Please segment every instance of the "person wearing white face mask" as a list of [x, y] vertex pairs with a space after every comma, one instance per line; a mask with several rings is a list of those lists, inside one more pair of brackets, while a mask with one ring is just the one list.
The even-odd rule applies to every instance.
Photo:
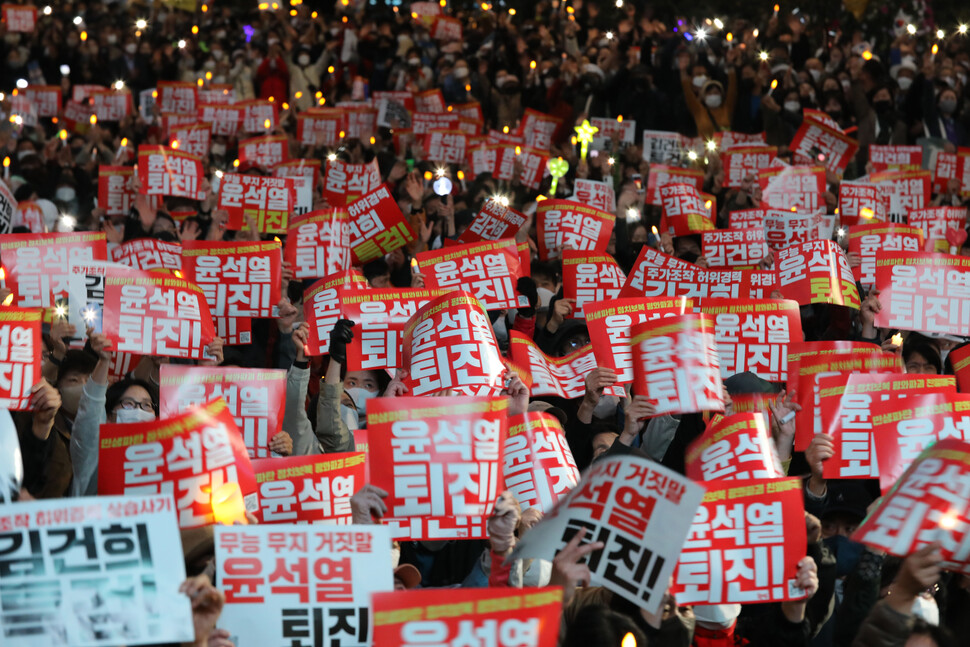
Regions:
[[287, 54], [290, 82], [291, 103], [299, 110], [305, 110], [315, 105], [316, 101], [314, 94], [322, 87], [323, 76], [329, 65], [334, 65], [334, 55], [330, 49], [325, 48], [317, 59], [313, 60], [310, 48], [302, 44], [291, 53]]
[[78, 405], [71, 440], [71, 458], [73, 470], [71, 496], [94, 496], [97, 492], [97, 480], [100, 425], [104, 423], [120, 423], [147, 422], [157, 419], [158, 399], [156, 387], [143, 380], [128, 378], [119, 381], [109, 387], [108, 377], [112, 354], [109, 348], [111, 342], [106, 336], [89, 328], [88, 336], [91, 349], [99, 358], [90, 377], [84, 385]]
[[[690, 61], [689, 56], [681, 55], [678, 59], [682, 89], [685, 101], [697, 127], [698, 135], [705, 140], [713, 138], [715, 132], [730, 130], [737, 96], [737, 76], [733, 65], [728, 65], [728, 87], [726, 93], [721, 82], [708, 80], [705, 74], [695, 75], [692, 80], [687, 73]], [[694, 88], [700, 85], [700, 91], [696, 96]]]

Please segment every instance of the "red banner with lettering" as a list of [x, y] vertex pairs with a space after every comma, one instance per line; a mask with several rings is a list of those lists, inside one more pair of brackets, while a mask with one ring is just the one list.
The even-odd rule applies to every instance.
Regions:
[[542, 412], [528, 412], [509, 418], [508, 435], [504, 445], [504, 463], [503, 476], [505, 487], [513, 493], [523, 509], [536, 508], [544, 514], [550, 512], [560, 498], [579, 483], [580, 475], [560, 422], [555, 416]]
[[207, 159], [210, 155], [212, 128], [211, 124], [205, 123], [193, 123], [195, 124], [180, 125], [173, 128], [169, 134], [171, 147], [186, 151], [198, 156], [203, 159]]
[[527, 306], [527, 299], [516, 292], [516, 282], [525, 269], [521, 267], [516, 242], [510, 238], [499, 241], [487, 241], [447, 247], [437, 250], [418, 253], [415, 258], [418, 264], [415, 269], [423, 274], [427, 288], [467, 291], [476, 297], [484, 309], [489, 310], [522, 307]]
[[970, 327], [970, 258], [945, 254], [918, 252], [884, 252], [876, 255], [875, 286], [880, 292], [881, 309], [876, 313], [875, 325], [879, 327], [930, 332], [964, 336]]
[[373, 484], [389, 493], [385, 501], [388, 509], [383, 521], [396, 539], [426, 540], [449, 539], [479, 539], [486, 538], [485, 523], [502, 486], [503, 449], [508, 429], [508, 400], [503, 397], [485, 398], [445, 397], [432, 399], [415, 397], [375, 398], [368, 402], [369, 457]]
[[489, 199], [483, 205], [481, 209], [472, 222], [458, 237], [457, 242], [465, 244], [486, 240], [499, 240], [505, 238], [513, 238], [527, 221], [528, 217], [516, 210], [493, 199]]
[[350, 244], [355, 264], [364, 264], [406, 245], [414, 239], [415, 235], [386, 185], [382, 185], [347, 206], [350, 217]]
[[128, 166], [99, 166], [98, 185], [98, 205], [105, 210], [108, 217], [121, 216], [127, 217], [135, 200], [136, 193], [129, 188], [130, 180], [134, 174], [135, 168]]
[[4, 26], [7, 32], [14, 33], [33, 33], [36, 27], [37, 13], [37, 8], [33, 6], [24, 5], [2, 4], [2, 13]]
[[204, 359], [204, 347], [210, 343], [215, 335], [212, 318], [202, 288], [181, 278], [163, 273], [113, 270], [109, 268], [105, 274], [104, 308], [102, 330], [112, 343], [111, 349], [115, 352], [128, 352], [136, 354], [200, 359]]
[[564, 298], [573, 300], [573, 308], [569, 316], [575, 318], [583, 318], [585, 304], [598, 301], [607, 301], [617, 298], [626, 278], [619, 266], [609, 254], [598, 254], [564, 249], [562, 259], [562, 284]]
[[211, 367], [162, 364], [160, 368], [159, 387], [159, 418], [171, 418], [218, 398], [224, 400], [242, 436], [250, 458], [268, 458], [270, 454], [269, 442], [282, 428], [286, 395], [286, 371], [274, 369], [251, 369], [235, 367]]
[[946, 253], [951, 252], [951, 246], [946, 237], [946, 232], [950, 229], [961, 230], [965, 228], [966, 214], [966, 209], [962, 207], [929, 207], [929, 208], [909, 210], [907, 221], [909, 225], [920, 228], [922, 232], [923, 246], [921, 250], [899, 249], [891, 251], [921, 251]]
[[793, 137], [789, 147], [796, 156], [801, 156], [813, 163], [817, 162], [824, 165], [825, 169], [836, 174], [843, 172], [858, 151], [858, 144], [855, 139], [844, 134], [841, 130], [835, 129], [812, 119], [805, 119]]
[[661, 229], [673, 236], [684, 236], [705, 231], [713, 230], [716, 211], [713, 199], [709, 196], [702, 194], [692, 185], [680, 183], [670, 183], [660, 187], [659, 192], [663, 210]]
[[704, 501], [694, 517], [687, 540], [679, 557], [672, 590], [679, 604], [734, 604], [772, 602], [804, 599], [807, 593], [796, 585], [798, 563], [805, 555], [807, 544], [805, 517], [801, 480], [792, 479], [756, 479], [708, 483]]
[[768, 251], [764, 227], [738, 228], [733, 228], [728, 230], [705, 231], [701, 234], [703, 254], [711, 268], [757, 267]]
[[651, 164], [647, 182], [645, 202], [649, 205], [658, 206], [662, 205], [660, 189], [669, 184], [683, 183], [693, 186], [698, 192], [702, 190], [704, 178], [704, 172], [696, 168], [682, 168], [665, 164]]
[[875, 222], [885, 222], [888, 218], [889, 202], [888, 197], [883, 188], [870, 182], [856, 181], [845, 181], [839, 185], [839, 211], [840, 223], [844, 226], [850, 226]]
[[824, 167], [806, 166], [793, 166], [768, 169], [761, 171], [757, 177], [762, 192], [761, 207], [767, 209], [793, 210], [813, 213], [825, 206], [823, 197], [826, 190], [825, 171]]
[[139, 238], [124, 242], [112, 248], [110, 253], [112, 262], [123, 264], [138, 270], [146, 271], [155, 269], [182, 270], [181, 244], [165, 242], [154, 238]]
[[560, 255], [562, 250], [569, 249], [585, 251], [604, 252], [611, 236], [615, 218], [613, 214], [573, 201], [557, 199], [550, 199], [539, 202], [536, 214], [537, 233], [540, 259], [545, 260]]
[[500, 394], [505, 387], [503, 379], [506, 369], [487, 314], [475, 297], [466, 292], [456, 291], [447, 294], [428, 303], [410, 319], [404, 330], [403, 354], [403, 366], [408, 372], [404, 381], [412, 395], [426, 395], [450, 390], [457, 393], [474, 396], [491, 396]]
[[351, 268], [349, 213], [340, 207], [308, 213], [291, 221], [284, 250], [284, 260], [289, 264], [295, 279], [313, 279], [331, 275]]
[[869, 144], [869, 162], [872, 166], [874, 173], [902, 170], [921, 170], [923, 161], [923, 150], [921, 146], [913, 145], [883, 145]]
[[365, 483], [365, 453], [359, 452], [304, 456], [291, 456], [275, 458], [263, 458], [251, 461], [259, 491], [259, 507], [255, 514], [261, 524], [296, 523], [348, 525], [352, 523], [352, 512], [350, 499]]
[[239, 143], [238, 152], [240, 163], [245, 163], [269, 169], [289, 159], [288, 150], [288, 138], [284, 135], [267, 135], [243, 140]]
[[249, 229], [245, 220], [248, 215], [255, 220], [259, 231], [269, 233], [286, 233], [289, 215], [296, 205], [296, 193], [293, 178], [285, 178], [227, 173], [221, 179], [219, 186], [219, 196], [218, 207], [227, 211], [229, 215], [228, 229], [237, 230]]
[[356, 270], [348, 270], [321, 278], [305, 291], [303, 302], [304, 318], [310, 329], [307, 343], [304, 352], [309, 356], [323, 355], [329, 353], [329, 335], [337, 321], [341, 318], [341, 313], [339, 293], [349, 285], [367, 287], [367, 280]]
[[[570, 399], [581, 397], [585, 392], [585, 378], [597, 365], [592, 346], [588, 345], [563, 357], [551, 357], [545, 354], [531, 338], [518, 331], [509, 332], [509, 356], [516, 367], [529, 373], [531, 380], [530, 392], [533, 397], [554, 396]], [[622, 387], [611, 387], [604, 390], [605, 395], [614, 395], [623, 397], [627, 394]]]
[[328, 203], [335, 206], [343, 205], [358, 200], [363, 196], [379, 188], [381, 184], [381, 177], [376, 158], [369, 163], [365, 164], [350, 164], [337, 159], [327, 161], [324, 179], [323, 194]]
[[237, 483], [242, 493], [247, 511], [255, 512], [257, 504], [256, 484], [252, 466], [241, 436], [225, 401], [215, 400], [172, 418], [143, 422], [101, 425], [98, 461], [102, 469], [98, 470], [98, 493], [102, 495], [123, 494], [150, 494], [171, 493], [175, 498], [180, 528], [185, 529], [211, 525], [216, 521], [212, 503], [213, 497], [225, 483]]
[[702, 314], [687, 314], [636, 324], [632, 329], [634, 392], [646, 397], [655, 410], [654, 415], [716, 411], [724, 411], [723, 386], [720, 373], [713, 322], [709, 316]]
[[143, 145], [138, 147], [138, 176], [141, 194], [183, 197], [192, 200], [204, 200], [205, 194], [201, 187], [203, 176], [203, 163], [199, 157], [187, 152], [163, 146], [147, 146]]
[[858, 254], [862, 262], [853, 269], [854, 279], [868, 289], [875, 283], [876, 256], [881, 252], [911, 251], [916, 252], [923, 248], [923, 231], [918, 227], [893, 223], [873, 223], [851, 226], [849, 233], [848, 253]]
[[741, 188], [745, 179], [750, 176], [755, 179], [760, 171], [771, 167], [777, 153], [777, 148], [773, 146], [739, 146], [724, 150], [720, 154], [724, 175], [724, 181], [723, 186], [727, 188]]
[[105, 234], [101, 232], [84, 232], [62, 233], [53, 232], [38, 234], [0, 234], [0, 258], [4, 271], [5, 284], [15, 295], [13, 305], [26, 308], [52, 307], [68, 295], [71, 262], [80, 263], [87, 261], [107, 261], [107, 250]]
[[778, 288], [786, 297], [795, 301], [801, 305], [816, 303], [828, 303], [860, 309], [861, 302], [853, 274], [845, 255], [835, 242], [828, 240], [814, 240], [780, 250], [775, 257], [778, 277]]
[[715, 417], [701, 436], [688, 446], [686, 454], [686, 475], [694, 481], [718, 481], [752, 479], [769, 479], [784, 478], [784, 473], [770, 432], [767, 413], [748, 412]]
[[205, 104], [198, 107], [197, 114], [198, 120], [211, 126], [211, 134], [215, 136], [236, 137], [245, 115], [245, 107], [238, 105]]
[[36, 309], [2, 308], [0, 312], [0, 408], [14, 411], [30, 409], [32, 387], [42, 379], [41, 369], [42, 341], [41, 334], [42, 312]]

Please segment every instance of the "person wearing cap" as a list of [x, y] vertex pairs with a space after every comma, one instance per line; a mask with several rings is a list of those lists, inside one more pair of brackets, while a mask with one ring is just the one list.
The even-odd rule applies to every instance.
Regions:
[[726, 94], [722, 84], [718, 81], [708, 80], [701, 85], [699, 93], [695, 95], [691, 79], [686, 75], [690, 60], [689, 56], [683, 55], [678, 58], [682, 88], [685, 101], [697, 127], [698, 136], [706, 140], [712, 139], [716, 132], [731, 130], [732, 121], [737, 95], [737, 77], [733, 66], [728, 67], [728, 88]]

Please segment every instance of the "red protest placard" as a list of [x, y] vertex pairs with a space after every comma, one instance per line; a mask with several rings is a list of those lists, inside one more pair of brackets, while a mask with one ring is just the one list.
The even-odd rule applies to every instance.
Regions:
[[700, 437], [688, 446], [686, 454], [686, 475], [694, 481], [718, 481], [752, 479], [776, 479], [785, 477], [769, 428], [767, 414], [750, 412], [716, 417]]
[[132, 110], [132, 96], [130, 90], [103, 89], [91, 93], [91, 108], [98, 121], [107, 122], [118, 122], [124, 119]]
[[197, 121], [196, 117], [192, 114], [162, 113], [159, 118], [159, 124], [162, 134], [166, 135], [177, 127], [192, 124]]
[[851, 539], [892, 555], [905, 557], [931, 543], [939, 543], [943, 559], [940, 565], [943, 569], [970, 573], [966, 547], [968, 535], [966, 531], [970, 518], [965, 490], [970, 473], [970, 444], [955, 438], [947, 438], [922, 452], [899, 479], [877, 507], [853, 534]]
[[575, 301], [570, 317], [583, 318], [585, 304], [598, 301], [608, 301], [616, 298], [625, 282], [626, 278], [619, 266], [609, 254], [591, 254], [587, 252], [564, 250], [562, 261], [562, 281], [564, 298]]
[[881, 327], [949, 334], [964, 336], [970, 327], [970, 258], [958, 256], [920, 252], [881, 252], [876, 256], [875, 286], [880, 292], [881, 309], [876, 313], [875, 325]]
[[517, 589], [490, 589], [486, 588], [441, 590], [425, 589], [373, 594], [374, 627], [373, 644], [382, 646], [415, 644], [412, 640], [430, 638], [440, 645], [468, 644], [469, 639], [483, 645], [557, 647], [562, 609], [562, 591], [558, 586], [524, 591]]
[[665, 268], [677, 270], [700, 270], [699, 266], [666, 254], [648, 246], [643, 246], [619, 295], [622, 298], [632, 297], [641, 295], [646, 288], [645, 275], [647, 268]]
[[212, 128], [211, 124], [205, 123], [194, 123], [174, 127], [170, 132], [170, 146], [196, 155], [203, 159], [209, 159]]
[[636, 296], [659, 297], [768, 298], [776, 285], [776, 275], [774, 271], [714, 269], [708, 270], [644, 247], [619, 296], [623, 298]]
[[440, 129], [434, 129], [429, 132], [425, 139], [425, 147], [427, 151], [427, 159], [436, 162], [446, 164], [460, 164], [464, 161], [468, 140], [468, 136], [460, 130]]
[[208, 83], [205, 87], [199, 88], [197, 96], [199, 107], [203, 105], [228, 105], [235, 104], [237, 99], [234, 87], [231, 83]]
[[127, 217], [134, 202], [136, 193], [128, 187], [135, 170], [132, 166], [99, 166], [98, 185], [98, 205], [105, 210], [108, 217], [123, 216]]
[[818, 380], [821, 431], [830, 435], [835, 446], [835, 454], [823, 463], [823, 475], [827, 478], [874, 478], [879, 476], [873, 432], [873, 416], [885, 416], [885, 407], [905, 406], [905, 399], [928, 394], [956, 394], [955, 379], [951, 376], [940, 377], [912, 374], [880, 373], [870, 374], [843, 374], [820, 376]]
[[211, 502], [214, 495], [224, 483], [238, 483], [249, 512], [256, 510], [256, 484], [252, 467], [241, 436], [225, 401], [216, 400], [173, 418], [144, 422], [100, 425], [98, 494], [150, 494], [171, 493], [175, 498], [180, 528], [194, 528], [213, 524], [215, 520]]
[[966, 216], [966, 209], [962, 207], [930, 207], [910, 210], [906, 223], [921, 229], [923, 244], [921, 250], [913, 250], [906, 248], [900, 248], [890, 251], [919, 251], [949, 253], [951, 246], [946, 237], [947, 230], [952, 229], [962, 230], [965, 226]]
[[516, 244], [511, 238], [498, 241], [485, 241], [463, 245], [451, 246], [437, 250], [418, 253], [415, 257], [418, 263], [417, 270], [423, 274], [426, 287], [445, 290], [464, 290], [474, 295], [485, 310], [525, 307], [527, 300], [516, 293], [516, 280], [523, 275]]
[[490, 199], [485, 202], [473, 221], [456, 240], [460, 243], [470, 243], [485, 240], [499, 240], [505, 238], [513, 238], [527, 221], [528, 217], [516, 210], [494, 199]]
[[674, 236], [683, 236], [714, 229], [714, 220], [715, 212], [713, 201], [700, 193], [694, 186], [680, 183], [670, 183], [662, 186], [659, 190], [663, 211], [661, 229]]
[[813, 213], [825, 206], [823, 198], [826, 188], [824, 167], [795, 166], [775, 168], [763, 170], [758, 174], [758, 181], [762, 191], [761, 204], [762, 208], [801, 211]]
[[939, 441], [954, 438], [970, 442], [970, 395], [938, 393], [918, 395], [901, 401], [890, 401], [872, 417], [875, 456], [878, 462], [878, 474], [882, 491], [886, 492], [895, 485], [903, 473], [924, 449]]
[[720, 156], [724, 173], [724, 187], [731, 188], [741, 188], [745, 179], [750, 176], [756, 178], [761, 170], [770, 168], [777, 153], [777, 148], [772, 146], [739, 146], [721, 151]]
[[633, 375], [634, 394], [645, 396], [655, 409], [655, 415], [724, 410], [722, 386], [712, 318], [703, 314], [686, 314], [637, 324], [632, 327]]
[[549, 151], [552, 145], [552, 137], [561, 122], [561, 118], [539, 112], [527, 107], [520, 123], [519, 134], [524, 138], [526, 146]]
[[507, 398], [480, 398], [446, 397], [434, 399], [411, 397], [370, 399], [367, 408], [367, 427], [369, 434], [369, 454], [373, 484], [389, 493], [384, 524], [390, 527], [394, 539], [418, 539], [486, 538], [485, 521], [501, 488], [502, 457], [508, 422]]
[[313, 279], [334, 274], [349, 269], [351, 265], [349, 215], [346, 210], [339, 208], [310, 212], [290, 222], [283, 259], [290, 265], [296, 279]]
[[273, 131], [276, 127], [278, 123], [278, 108], [276, 102], [259, 99], [253, 99], [235, 104], [245, 109], [242, 125], [243, 132], [248, 133], [264, 133]]
[[814, 240], [780, 250], [776, 256], [778, 279], [778, 288], [787, 298], [792, 299], [801, 305], [807, 305], [813, 303], [830, 303], [860, 309], [861, 302], [852, 272], [847, 259], [841, 249], [835, 242], [828, 240]]
[[37, 17], [37, 8], [33, 6], [24, 5], [2, 4], [2, 13], [3, 21], [6, 31], [13, 33], [31, 33], [35, 30]]
[[442, 91], [437, 88], [414, 94], [414, 108], [416, 112], [440, 113], [444, 113], [446, 109], [446, 105], [444, 100]]
[[881, 173], [875, 173], [870, 176], [871, 181], [882, 189], [885, 194], [888, 205], [887, 213], [890, 221], [895, 222], [903, 222], [907, 214], [914, 209], [921, 209], [929, 205], [931, 196], [931, 189], [932, 179], [929, 171], [888, 171]]
[[310, 328], [308, 342], [304, 350], [308, 356], [317, 356], [327, 354], [329, 350], [329, 336], [335, 324], [341, 317], [339, 291], [350, 285], [368, 286], [366, 280], [359, 272], [348, 270], [343, 272], [327, 276], [316, 282], [305, 291], [303, 302], [304, 318]]
[[170, 418], [218, 398], [224, 400], [242, 436], [250, 458], [266, 458], [270, 456], [269, 442], [282, 428], [286, 391], [286, 370], [252, 369], [233, 367], [211, 367], [162, 364], [160, 368], [159, 387], [159, 418]]
[[34, 384], [41, 380], [41, 328], [42, 312], [36, 309], [4, 308], [0, 310], [0, 409], [17, 410], [26, 410], [30, 408], [31, 391]]
[[211, 125], [211, 134], [215, 136], [236, 137], [245, 115], [245, 107], [238, 105], [205, 104], [198, 107], [197, 112], [198, 121]]
[[932, 180], [932, 191], [939, 193], [943, 193], [947, 191], [949, 182], [957, 178], [958, 170], [958, 157], [957, 153], [948, 153], [938, 150], [934, 156]]
[[343, 205], [357, 200], [361, 197], [377, 189], [382, 183], [376, 158], [369, 163], [365, 164], [350, 164], [337, 159], [327, 161], [324, 179], [323, 194], [330, 205]]
[[839, 187], [839, 214], [841, 225], [846, 226], [876, 222], [885, 222], [888, 218], [888, 212], [889, 206], [888, 197], [883, 188], [869, 182], [857, 181], [847, 181], [841, 183]]
[[405, 289], [368, 289], [349, 286], [339, 293], [341, 316], [356, 323], [353, 341], [347, 345], [347, 370], [351, 371], [384, 369], [393, 370], [401, 366], [403, 332], [408, 320], [429, 302], [448, 293], [450, 291], [419, 288]]
[[732, 228], [728, 230], [705, 231], [701, 234], [703, 255], [708, 260], [708, 266], [714, 268], [757, 267], [768, 251], [764, 227]]
[[873, 223], [850, 227], [848, 252], [858, 254], [862, 262], [852, 270], [855, 280], [868, 289], [875, 283], [875, 267], [877, 254], [882, 251], [920, 251], [923, 245], [923, 231], [918, 227], [892, 223]]
[[363, 264], [380, 257], [405, 245], [414, 240], [415, 235], [386, 185], [382, 185], [347, 206], [350, 217], [350, 244], [355, 264]]
[[33, 105], [38, 117], [57, 117], [61, 111], [62, 100], [61, 87], [52, 85], [43, 86], [30, 84], [23, 92], [28, 101]]
[[807, 593], [796, 585], [798, 562], [805, 556], [807, 545], [805, 518], [801, 480], [793, 479], [757, 479], [708, 483], [704, 501], [694, 517], [687, 540], [678, 559], [672, 591], [679, 603], [710, 604], [754, 603], [804, 599]]
[[611, 141], [615, 138], [618, 142], [629, 144], [633, 144], [636, 136], [636, 121], [631, 119], [624, 119], [618, 116], [616, 119], [599, 117], [590, 117], [590, 124], [594, 127], [598, 129], [594, 137], [594, 146], [597, 146], [600, 141], [606, 142]]
[[300, 158], [285, 161], [276, 165], [273, 169], [273, 176], [284, 178], [304, 179], [310, 182], [311, 187], [315, 187], [318, 183], [321, 167], [321, 161], [317, 160]]
[[53, 232], [40, 234], [0, 234], [0, 257], [5, 273], [6, 286], [16, 295], [13, 305], [21, 307], [40, 307], [49, 308], [67, 296], [71, 262], [79, 263], [87, 261], [107, 261], [107, 251], [105, 235], [101, 232], [86, 232], [60, 233]]
[[467, 292], [457, 291], [446, 294], [428, 303], [411, 318], [405, 327], [403, 347], [403, 366], [409, 371], [405, 383], [413, 395], [432, 394], [450, 389], [457, 393], [476, 396], [497, 395], [504, 388], [503, 377], [506, 372], [500, 350], [486, 312], [476, 298]]
[[790, 372], [787, 389], [795, 394], [796, 400], [802, 409], [795, 414], [796, 432], [793, 449], [800, 451], [807, 449], [813, 435], [825, 431], [822, 426], [821, 393], [820, 380], [826, 377], [851, 373], [900, 373], [904, 371], [900, 357], [893, 353], [887, 353], [872, 344], [845, 342], [816, 342], [799, 345], [796, 354], [800, 353], [801, 349], [838, 344], [835, 348], [819, 351], [817, 355], [805, 355], [796, 360], [789, 361], [796, 366]]
[[252, 318], [222, 317], [213, 316], [216, 335], [222, 339], [225, 345], [239, 345], [252, 343]]
[[[585, 391], [585, 378], [597, 365], [592, 346], [588, 345], [563, 357], [550, 357], [541, 350], [530, 337], [514, 330], [509, 333], [509, 356], [516, 367], [528, 372], [532, 382], [530, 392], [533, 397], [546, 396], [557, 396], [568, 399], [579, 398]], [[625, 392], [621, 387], [605, 389], [605, 394], [610, 395], [625, 396]]]
[[203, 290], [196, 285], [178, 277], [156, 272], [121, 271], [108, 269], [105, 273], [103, 332], [111, 341], [113, 351], [150, 355], [202, 359], [204, 348], [215, 336], [212, 319]]
[[268, 135], [244, 140], [239, 144], [238, 154], [240, 162], [267, 168], [271, 168], [283, 162], [288, 160], [288, 143], [286, 135], [272, 136]]
[[124, 242], [111, 249], [111, 261], [144, 271], [156, 269], [181, 270], [182, 264], [182, 246], [176, 243], [169, 243], [153, 238], [140, 238]]
[[163, 146], [147, 146], [143, 145], [138, 147], [138, 176], [141, 194], [182, 197], [194, 200], [204, 200], [205, 194], [201, 187], [203, 176], [203, 164], [199, 157], [187, 152]]
[[182, 249], [183, 271], [187, 280], [195, 283], [203, 290], [211, 313], [216, 316], [260, 318], [273, 316], [273, 308], [279, 303], [281, 291], [281, 265], [282, 261], [279, 241], [255, 242], [227, 242], [185, 241]]
[[874, 173], [902, 170], [921, 170], [923, 159], [923, 151], [921, 146], [893, 145], [883, 145], [869, 144], [869, 161], [872, 165]]
[[843, 172], [858, 150], [858, 143], [852, 138], [846, 135], [840, 130], [811, 119], [805, 119], [793, 137], [789, 147], [796, 156], [802, 156], [812, 163], [820, 163], [829, 171], [837, 174]]
[[650, 167], [646, 191], [646, 204], [657, 206], [662, 206], [660, 189], [669, 184], [687, 184], [693, 186], [698, 192], [702, 190], [704, 178], [704, 173], [698, 168], [681, 168], [664, 164], [651, 164]]
[[798, 244], [819, 239], [819, 226], [822, 218], [817, 214], [802, 213], [769, 209], [765, 211], [764, 222], [765, 239], [773, 252]]
[[536, 213], [537, 233], [540, 259], [545, 260], [558, 255], [565, 249], [600, 252], [605, 252], [611, 235], [616, 215], [577, 202], [559, 199], [548, 199], [540, 202]]
[[285, 178], [227, 173], [222, 178], [219, 185], [219, 198], [218, 207], [230, 213], [227, 228], [235, 230], [249, 229], [245, 225], [245, 219], [248, 215], [255, 219], [258, 231], [270, 233], [286, 233], [289, 215], [295, 206], [296, 196], [293, 178]]
[[509, 418], [508, 423], [508, 436], [505, 442], [503, 476], [506, 488], [510, 490], [524, 509], [536, 508], [545, 514], [551, 511], [560, 498], [577, 484], [580, 476], [562, 427], [555, 416], [542, 412], [528, 412]]
[[340, 140], [340, 133], [343, 132], [344, 110], [336, 108], [315, 108], [310, 111], [297, 115], [297, 140], [303, 146], [312, 147], [337, 147]]
[[774, 299], [702, 299], [698, 311], [709, 315], [713, 322], [722, 378], [747, 371], [753, 372], [763, 379], [774, 382], [785, 381], [787, 373], [787, 357], [789, 344], [803, 341], [803, 336], [799, 306], [793, 301]]
[[160, 113], [195, 114], [197, 109], [197, 86], [195, 82], [167, 81], [159, 81], [156, 86], [157, 98], [157, 105]]
[[259, 507], [255, 514], [260, 523], [268, 524], [287, 523], [296, 523], [348, 525], [352, 523], [352, 512], [350, 499], [365, 483], [365, 452], [329, 453], [325, 455], [278, 457], [253, 460], [252, 464], [259, 489]]

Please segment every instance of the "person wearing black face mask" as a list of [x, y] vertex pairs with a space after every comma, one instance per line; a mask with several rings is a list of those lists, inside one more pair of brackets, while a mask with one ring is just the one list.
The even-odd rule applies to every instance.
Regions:
[[862, 83], [853, 83], [850, 92], [850, 97], [858, 125], [859, 152], [856, 159], [862, 169], [868, 160], [868, 150], [870, 144], [887, 145], [902, 145], [906, 143], [907, 133], [907, 126], [899, 117], [894, 108], [891, 88], [887, 85], [878, 85], [866, 95], [862, 89]]
[[945, 139], [957, 146], [966, 146], [970, 140], [966, 129], [958, 117], [959, 113], [959, 100], [955, 91], [947, 86], [939, 91], [939, 95], [934, 98], [934, 84], [927, 81], [924, 85], [923, 107], [924, 115], [924, 125], [928, 136]]

